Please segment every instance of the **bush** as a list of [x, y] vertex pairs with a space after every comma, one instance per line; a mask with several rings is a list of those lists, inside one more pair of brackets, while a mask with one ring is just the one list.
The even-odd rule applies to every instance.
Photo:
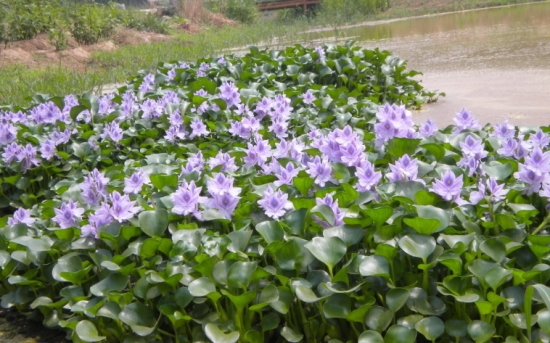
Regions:
[[257, 3], [253, 0], [216, 0], [218, 1], [213, 1], [208, 4], [210, 10], [221, 13], [228, 18], [234, 20], [244, 23], [249, 24], [255, 23], [259, 20], [260, 14], [257, 8]]
[[71, 14], [71, 23], [70, 30], [71, 34], [79, 44], [93, 44], [98, 42], [100, 38], [109, 37], [114, 33], [118, 23], [117, 21], [116, 12], [113, 8], [89, 4], [77, 4]]
[[379, 12], [390, 7], [389, 0], [322, 0], [321, 3], [320, 15], [335, 21], [347, 21], [356, 19], [360, 19], [365, 16]]
[[169, 32], [169, 26], [167, 21], [161, 17], [157, 15], [149, 14], [145, 14], [138, 11], [129, 10], [125, 11], [119, 11], [119, 19], [123, 26], [141, 31], [153, 32], [158, 33], [165, 34]]

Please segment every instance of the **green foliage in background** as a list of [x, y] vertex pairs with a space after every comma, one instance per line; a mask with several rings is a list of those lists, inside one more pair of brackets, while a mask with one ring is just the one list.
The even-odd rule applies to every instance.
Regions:
[[390, 0], [322, 0], [320, 4], [320, 11], [319, 15], [332, 21], [342, 21], [357, 20], [363, 17], [369, 16], [385, 10], [390, 7]]

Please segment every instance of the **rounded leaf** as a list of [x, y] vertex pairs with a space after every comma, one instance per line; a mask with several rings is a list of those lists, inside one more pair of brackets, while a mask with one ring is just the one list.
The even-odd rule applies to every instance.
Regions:
[[423, 235], [417, 234], [408, 234], [410, 235], [403, 236], [398, 242], [400, 248], [406, 253], [411, 256], [421, 258], [422, 260], [426, 260], [430, 254], [434, 251], [436, 246], [436, 242], [434, 238], [430, 236]]
[[141, 230], [146, 234], [152, 237], [158, 237], [162, 235], [167, 228], [169, 223], [168, 218], [168, 212], [164, 209], [157, 209], [154, 211], [144, 211], [140, 213], [138, 217]]
[[417, 334], [415, 330], [399, 325], [392, 325], [388, 330], [384, 338], [384, 343], [414, 343], [416, 340], [416, 336]]
[[203, 297], [210, 293], [211, 293], [216, 291], [216, 287], [213, 282], [209, 279], [205, 277], [203, 277], [198, 279], [194, 280], [189, 284], [188, 289], [189, 293], [193, 296], [198, 297]]
[[365, 256], [360, 265], [359, 271], [362, 276], [389, 276], [390, 270], [389, 264], [387, 260], [383, 257], [378, 255], [372, 255], [370, 256]]
[[81, 320], [76, 326], [75, 331], [77, 335], [82, 341], [87, 342], [97, 342], [105, 339], [105, 336], [99, 336], [96, 328], [93, 323], [87, 320]]
[[358, 343], [384, 343], [384, 339], [383, 338], [377, 331], [369, 330], [365, 331], [359, 336]]
[[416, 323], [415, 329], [427, 338], [426, 339], [431, 340], [429, 341], [434, 341], [445, 332], [445, 325], [441, 319], [437, 317], [427, 317]]
[[467, 331], [470, 337], [477, 343], [483, 343], [489, 341], [496, 332], [496, 328], [492, 325], [491, 325], [479, 320], [475, 320], [469, 323], [467, 327]]
[[310, 242], [304, 245], [312, 254], [314, 256], [319, 260], [327, 265], [329, 269], [333, 270], [332, 269], [343, 257], [347, 251], [347, 248], [345, 244], [340, 238], [336, 237], [314, 237]]
[[237, 342], [240, 336], [239, 332], [235, 331], [226, 334], [222, 331], [213, 323], [208, 323], [205, 327], [205, 333], [210, 340], [214, 343], [233, 343]]

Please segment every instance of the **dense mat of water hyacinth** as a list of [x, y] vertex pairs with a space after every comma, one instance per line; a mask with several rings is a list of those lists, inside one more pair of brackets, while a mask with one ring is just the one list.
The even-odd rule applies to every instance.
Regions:
[[387, 52], [364, 50], [350, 45], [310, 48], [295, 46], [282, 51], [257, 51], [240, 58], [228, 56], [189, 63], [160, 64], [158, 72], [137, 77], [119, 92], [98, 97], [70, 95], [62, 99], [38, 95], [31, 109], [2, 108], [0, 124], [2, 233], [0, 237], [1, 306], [41, 312], [46, 326], [66, 328], [74, 342], [301, 342], [546, 342], [550, 340], [549, 239], [547, 235], [550, 176], [549, 128], [518, 128], [507, 122], [482, 128], [466, 108], [455, 114], [455, 126], [437, 128], [434, 122], [416, 123], [409, 109], [438, 96], [423, 89], [405, 69], [405, 63]]

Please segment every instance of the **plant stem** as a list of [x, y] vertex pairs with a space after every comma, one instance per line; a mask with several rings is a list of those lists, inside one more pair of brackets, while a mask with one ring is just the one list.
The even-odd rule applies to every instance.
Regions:
[[544, 220], [532, 233], [532, 235], [535, 235], [545, 227], [548, 222], [550, 222], [550, 214], [548, 214], [546, 218]]

